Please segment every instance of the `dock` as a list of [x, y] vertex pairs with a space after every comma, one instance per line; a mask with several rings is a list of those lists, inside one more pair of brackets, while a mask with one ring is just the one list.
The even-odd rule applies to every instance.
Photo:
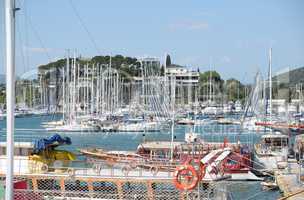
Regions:
[[301, 170], [299, 164], [298, 164], [296, 160], [288, 160], [288, 165], [287, 169], [279, 169], [275, 171], [275, 178], [278, 186], [283, 195], [279, 200], [303, 200], [304, 198], [304, 178], [303, 174], [301, 176], [301, 171], [303, 172], [303, 165]]

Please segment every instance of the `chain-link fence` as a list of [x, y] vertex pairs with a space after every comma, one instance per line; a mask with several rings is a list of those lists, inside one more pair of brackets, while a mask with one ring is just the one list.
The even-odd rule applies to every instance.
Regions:
[[[145, 179], [125, 177], [104, 178], [89, 176], [60, 176], [48, 175], [37, 175], [21, 176], [15, 177], [14, 192], [14, 200], [61, 200], [67, 200], [104, 199], [118, 199], [127, 200], [131, 199], [142, 200], [172, 200], [179, 199], [184, 200], [204, 199], [225, 200], [230, 198], [224, 186], [220, 183], [211, 182], [207, 183], [201, 183], [194, 190], [188, 191], [183, 191], [177, 190], [173, 184], [171, 179]], [[1, 181], [4, 182], [5, 177], [1, 177]]]

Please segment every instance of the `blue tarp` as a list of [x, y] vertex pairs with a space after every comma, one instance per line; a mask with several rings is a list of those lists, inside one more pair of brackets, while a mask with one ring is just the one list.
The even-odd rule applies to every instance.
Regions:
[[42, 151], [47, 149], [48, 147], [56, 145], [57, 146], [65, 144], [70, 145], [71, 143], [71, 139], [68, 137], [62, 137], [58, 134], [56, 134], [47, 139], [40, 139], [36, 141], [35, 140], [34, 147], [34, 153], [38, 153]]

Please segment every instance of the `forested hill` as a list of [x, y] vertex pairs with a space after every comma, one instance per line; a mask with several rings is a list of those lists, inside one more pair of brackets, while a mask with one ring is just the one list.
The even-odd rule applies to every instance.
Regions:
[[[111, 56], [111, 66], [114, 68], [122, 70], [133, 76], [138, 76], [140, 72], [140, 65], [139, 61], [135, 58], [129, 57], [125, 57], [121, 55]], [[95, 56], [95, 57], [88, 59], [81, 58], [77, 58], [78, 62], [82, 64], [90, 64], [90, 66], [97, 63], [100, 64], [109, 64], [110, 62], [110, 56]], [[40, 71], [53, 70], [51, 69], [61, 68], [66, 65], [66, 59], [60, 59], [56, 61], [48, 63], [48, 64], [38, 66], [38, 70]]]
[[299, 67], [301, 68], [294, 69], [280, 74], [273, 77], [273, 80], [278, 82], [282, 84], [288, 84], [290, 86], [295, 86], [295, 85], [300, 83], [304, 83], [304, 67]]

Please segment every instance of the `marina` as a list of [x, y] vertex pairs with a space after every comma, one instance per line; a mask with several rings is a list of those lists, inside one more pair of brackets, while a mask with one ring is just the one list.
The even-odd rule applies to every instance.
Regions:
[[[54, 1], [41, 3], [22, 0], [5, 0], [3, 4], [2, 28], [4, 46], [0, 50], [0, 63], [6, 66], [0, 85], [0, 199], [7, 200], [155, 200], [299, 200], [304, 198], [304, 95], [303, 88], [304, 66], [288, 67], [283, 69], [281, 65], [298, 65], [304, 63], [298, 47], [282, 45], [282, 38], [292, 44], [288, 31], [272, 32], [276, 28], [297, 31], [291, 34], [298, 46], [303, 40], [293, 37], [302, 31], [297, 23], [301, 12], [295, 12], [304, 4], [292, 2], [293, 9], [284, 5], [284, 12], [294, 15], [286, 20], [280, 20], [285, 29], [272, 22], [286, 16], [274, 11], [283, 9], [282, 3], [254, 3], [264, 9], [261, 13], [253, 5], [254, 15], [241, 3], [223, 6], [234, 13], [244, 10], [249, 12], [236, 18], [208, 2], [175, 2], [175, 7], [155, 0], [156, 4], [147, 7], [138, 2], [121, 2], [119, 7], [113, 2], [99, 2], [87, 3], [68, 0], [54, 7]], [[93, 54], [88, 52], [88, 44], [78, 35], [79, 31], [69, 17], [69, 11], [73, 14], [95, 50]], [[227, 27], [227, 20], [239, 21], [237, 29]], [[245, 30], [244, 24], [255, 27], [255, 36]], [[33, 22], [32, 15], [44, 25], [42, 30]], [[156, 15], [149, 12], [159, 3]], [[196, 9], [204, 7], [211, 9], [207, 12]], [[56, 10], [49, 19], [47, 11]], [[34, 37], [42, 48], [35, 47]], [[279, 42], [274, 38], [278, 34], [282, 34]], [[252, 71], [253, 64], [261, 66]], [[220, 41], [217, 32], [226, 40]], [[264, 17], [259, 20], [258, 12]], [[200, 21], [203, 16], [208, 22]], [[80, 11], [87, 11], [84, 17]], [[220, 24], [225, 30], [218, 29]], [[213, 40], [202, 42], [206, 38]], [[47, 41], [49, 48], [43, 45]], [[237, 34], [249, 36], [244, 38]], [[46, 58], [37, 54], [45, 54]], [[227, 19], [220, 19], [226, 15]]]

